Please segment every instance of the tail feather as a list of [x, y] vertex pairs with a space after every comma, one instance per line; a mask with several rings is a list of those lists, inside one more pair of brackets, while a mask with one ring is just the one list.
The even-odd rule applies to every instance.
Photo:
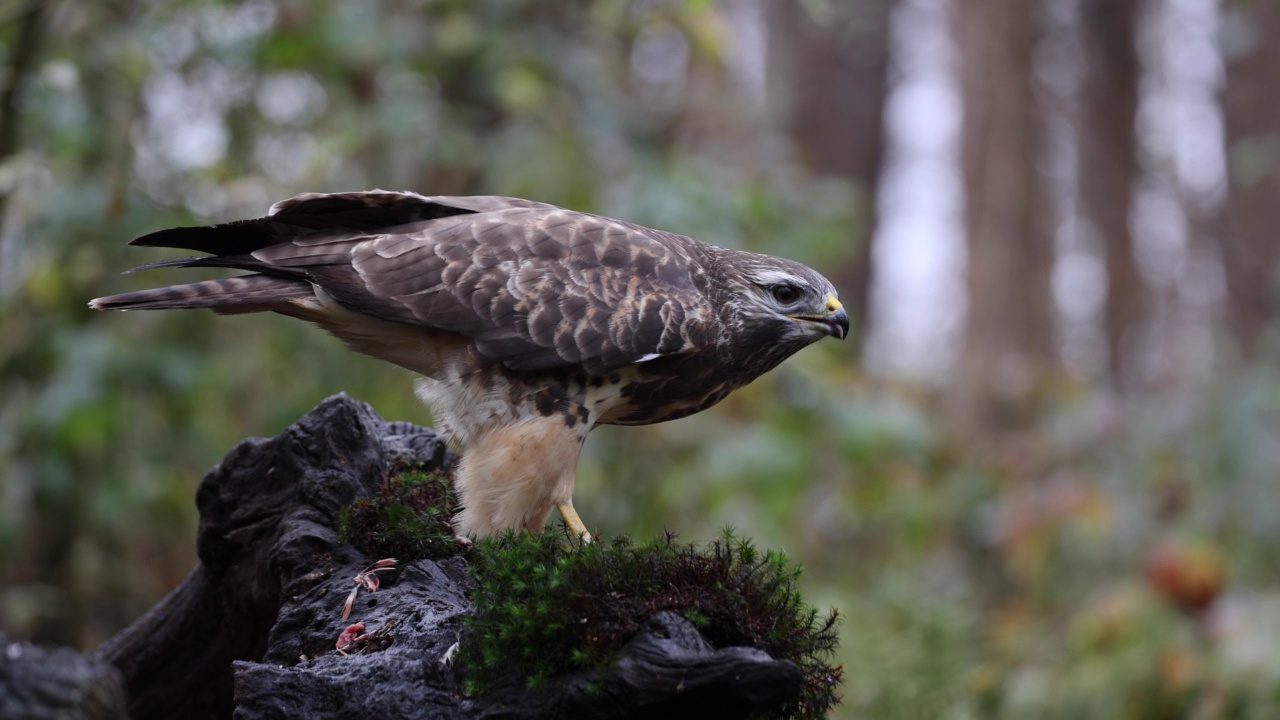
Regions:
[[210, 267], [246, 270], [264, 270], [264, 263], [250, 255], [189, 257], [152, 262], [128, 270], [123, 274], [131, 274], [150, 270], [168, 268]]
[[308, 282], [257, 274], [217, 279], [127, 293], [94, 299], [89, 304], [91, 308], [99, 310], [127, 310], [192, 309], [207, 308], [226, 313], [263, 311], [273, 309], [291, 301], [313, 297], [312, 287]]

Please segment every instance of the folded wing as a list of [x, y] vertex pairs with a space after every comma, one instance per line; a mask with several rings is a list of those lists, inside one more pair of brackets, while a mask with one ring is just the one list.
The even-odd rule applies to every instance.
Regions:
[[[385, 320], [455, 332], [470, 337], [481, 354], [515, 369], [538, 370], [577, 365], [596, 376], [635, 362], [711, 346], [712, 309], [704, 293], [706, 247], [688, 238], [619, 221], [519, 199], [495, 197], [425, 197], [410, 193], [376, 191], [368, 193], [308, 194], [276, 204], [268, 217], [208, 227], [166, 230], [135, 240], [136, 245], [185, 248], [214, 256], [165, 261], [138, 268], [210, 266], [244, 269], [274, 281], [252, 280], [258, 307], [263, 293], [276, 286], [287, 301], [305, 283], [319, 286], [347, 309]], [[194, 300], [188, 305], [174, 304], [174, 298], [200, 295], [195, 284], [169, 289], [166, 307], [216, 307], [218, 301]], [[94, 301], [104, 308], [124, 306], [129, 295]], [[220, 286], [229, 304], [237, 301]]]

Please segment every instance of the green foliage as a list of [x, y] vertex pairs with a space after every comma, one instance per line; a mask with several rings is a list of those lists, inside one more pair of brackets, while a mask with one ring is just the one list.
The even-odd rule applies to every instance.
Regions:
[[459, 554], [462, 546], [457, 539], [451, 523], [457, 508], [457, 500], [450, 478], [444, 474], [404, 468], [392, 474], [383, 484], [377, 496], [357, 499], [351, 506], [344, 508], [339, 520], [339, 538], [350, 543], [371, 558], [396, 558], [403, 563], [422, 558], [442, 558]]
[[[806, 175], [718, 61], [735, 23], [718, 14], [732, 3], [601, 0], [585, 8], [536, 0], [431, 0], [373, 3], [184, 0], [171, 3], [57, 3], [40, 60], [20, 85], [18, 154], [2, 158], [4, 230], [0, 235], [0, 629], [13, 637], [93, 648], [139, 616], [184, 579], [193, 564], [198, 477], [245, 436], [274, 435], [326, 396], [341, 390], [372, 403], [384, 417], [429, 423], [402, 373], [351, 353], [317, 330], [285, 318], [178, 313], [103, 315], [86, 310], [88, 298], [194, 277], [187, 271], [118, 275], [124, 269], [172, 255], [124, 244], [159, 228], [249, 217], [297, 192], [395, 188], [431, 193], [509, 193], [620, 217], [726, 245], [793, 256], [823, 269], [844, 266], [862, 221], [856, 187]], [[850, 669], [844, 702], [833, 714], [867, 719], [1156, 717], [1274, 718], [1280, 707], [1280, 513], [1275, 511], [1280, 421], [1280, 358], [1272, 347], [1245, 369], [1218, 352], [1166, 359], [1187, 373], [1121, 402], [1103, 388], [1077, 387], [1000, 456], [982, 458], [945, 440], [933, 387], [863, 379], [845, 345], [814, 346], [706, 414], [660, 426], [593, 431], [579, 470], [575, 503], [594, 527], [644, 538], [670, 526], [701, 542], [729, 523], [805, 562], [805, 596], [846, 610], [837, 660]], [[1215, 539], [1231, 566], [1217, 626], [1172, 612], [1144, 589], [1144, 552], [1170, 529]], [[636, 39], [649, 30], [673, 28], [690, 42], [689, 69], [672, 85], [654, 88], [629, 71]], [[194, 164], [174, 148], [220, 146], [223, 154]], [[9, 67], [17, 21], [0, 27], [0, 55]], [[697, 607], [685, 614], [704, 628], [715, 618]], [[761, 128], [745, 143], [740, 120]]]
[[[87, 310], [89, 298], [202, 277], [200, 272], [119, 273], [171, 253], [127, 247], [128, 240], [161, 228], [261, 215], [277, 200], [310, 190], [412, 189], [431, 194], [512, 194], [660, 224], [695, 213], [714, 194], [714, 208], [734, 202], [736, 184], [685, 199], [662, 182], [679, 162], [685, 186], [719, 187], [713, 168], [672, 143], [694, 93], [662, 103], [630, 77], [632, 43], [645, 27], [675, 27], [692, 39], [690, 63], [716, 70], [718, 18], [703, 4], [660, 3], [644, 8], [616, 0], [593, 3], [589, 11], [533, 0], [424, 0], [412, 3], [372, 3], [185, 0], [171, 3], [21, 3], [49, 7], [44, 37], [29, 73], [11, 83], [18, 91], [11, 118], [19, 151], [0, 159], [0, 448], [0, 629], [15, 637], [93, 648], [137, 617], [185, 577], [195, 560], [196, 513], [191, 499], [200, 476], [245, 436], [274, 435], [329, 394], [342, 391], [370, 402], [386, 417], [431, 424], [404, 374], [354, 354], [313, 328], [277, 316], [219, 318], [205, 312], [102, 314]], [[0, 26], [0, 59], [10, 68], [23, 12]], [[733, 96], [724, 82], [698, 89], [695, 100], [711, 111]]]
[[671, 533], [640, 546], [624, 538], [585, 544], [568, 541], [560, 533], [514, 534], [480, 543], [472, 565], [479, 586], [473, 597], [477, 612], [470, 620], [470, 634], [460, 650], [471, 692], [482, 692], [500, 679], [524, 678], [533, 689], [555, 674], [605, 666], [655, 613], [671, 610], [690, 620], [715, 647], [748, 646], [797, 663], [804, 672], [803, 696], [783, 713], [785, 717], [822, 718], [837, 700], [843, 670], [827, 662], [837, 644], [837, 611], [822, 616], [804, 602], [796, 585], [802, 569], [780, 552], [759, 552], [749, 540], [738, 539], [728, 531], [704, 548], [678, 543]]

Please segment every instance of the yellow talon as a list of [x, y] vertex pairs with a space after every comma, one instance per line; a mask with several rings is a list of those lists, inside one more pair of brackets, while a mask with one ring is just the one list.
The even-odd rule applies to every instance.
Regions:
[[584, 542], [592, 542], [592, 537], [590, 533], [572, 505], [568, 503], [556, 506], [561, 514], [567, 527], [574, 535], [578, 537]]

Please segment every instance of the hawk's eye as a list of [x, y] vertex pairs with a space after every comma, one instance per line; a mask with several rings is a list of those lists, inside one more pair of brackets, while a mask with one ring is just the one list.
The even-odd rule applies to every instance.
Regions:
[[801, 291], [796, 286], [787, 284], [780, 284], [772, 286], [771, 291], [772, 297], [778, 302], [785, 305], [790, 304], [800, 299], [801, 295]]

